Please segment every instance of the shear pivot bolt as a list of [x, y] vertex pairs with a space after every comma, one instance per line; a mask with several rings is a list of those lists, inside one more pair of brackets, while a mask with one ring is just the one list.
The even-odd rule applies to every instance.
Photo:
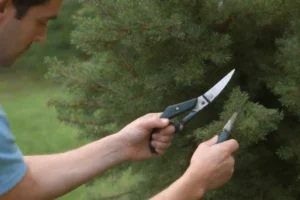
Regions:
[[179, 109], [179, 107], [176, 107], [177, 112]]

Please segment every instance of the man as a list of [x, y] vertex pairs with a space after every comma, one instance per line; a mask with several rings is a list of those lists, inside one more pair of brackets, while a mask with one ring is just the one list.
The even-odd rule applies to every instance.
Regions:
[[[169, 147], [173, 137], [174, 127], [169, 124], [169, 119], [159, 119], [160, 113], [148, 114], [137, 119], [118, 132], [74, 150], [58, 154], [49, 155], [23, 156], [16, 144], [14, 138], [10, 132], [9, 123], [3, 111], [0, 109], [0, 200], [23, 200], [32, 199], [37, 200], [54, 199], [67, 193], [90, 180], [96, 176], [100, 175], [113, 166], [129, 161], [134, 162], [154, 158], [163, 154]], [[41, 42], [45, 40], [48, 20], [55, 18], [61, 6], [62, 0], [0, 0], [0, 65], [6, 67], [11, 66], [17, 58], [21, 56], [30, 46], [34, 42]], [[234, 159], [231, 154], [238, 149], [238, 143], [233, 139], [220, 144], [216, 144], [217, 136], [207, 141], [200, 144], [191, 159], [190, 165], [184, 174], [175, 182], [166, 189], [152, 198], [153, 200], [168, 199], [176, 200], [187, 199], [200, 199], [207, 192], [217, 188], [226, 183], [232, 176], [234, 169]], [[150, 133], [153, 128], [160, 128], [160, 132], [154, 135], [152, 143], [159, 155], [151, 154], [148, 147]]]

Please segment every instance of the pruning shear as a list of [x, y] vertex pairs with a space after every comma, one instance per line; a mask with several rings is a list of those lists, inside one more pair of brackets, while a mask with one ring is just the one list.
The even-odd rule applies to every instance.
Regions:
[[[175, 126], [175, 133], [179, 132], [183, 129], [183, 125], [184, 125], [196, 116], [199, 111], [200, 111], [209, 104], [220, 94], [231, 79], [235, 71], [234, 69], [230, 72], [224, 77], [216, 84], [204, 94], [201, 95], [197, 98], [192, 99], [178, 104], [168, 106], [164, 111], [160, 117], [161, 118], [166, 118], [171, 119], [189, 110], [192, 110], [188, 115], [184, 117], [181, 121], [177, 122], [171, 122], [171, 124]], [[153, 153], [157, 153], [154, 148], [151, 144], [152, 139], [152, 135], [160, 131], [156, 128], [152, 130], [150, 139], [149, 144], [150, 151]], [[228, 137], [229, 132], [228, 133], [228, 130], [226, 134], [225, 131], [223, 135]], [[223, 139], [227, 137], [222, 137]], [[222, 135], [223, 131], [221, 134]]]

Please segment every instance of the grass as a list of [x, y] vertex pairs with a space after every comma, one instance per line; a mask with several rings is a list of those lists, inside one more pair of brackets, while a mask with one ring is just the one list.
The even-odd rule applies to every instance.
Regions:
[[[17, 75], [0, 74], [0, 104], [6, 113], [10, 123], [12, 131], [16, 139], [16, 143], [20, 148], [24, 155], [28, 155], [45, 154], [62, 152], [79, 147], [82, 145], [87, 143], [87, 141], [79, 141], [76, 139], [77, 133], [76, 129], [65, 125], [57, 121], [55, 110], [48, 107], [46, 103], [49, 99], [61, 94], [59, 89], [45, 82], [46, 81], [34, 80], [29, 77]], [[123, 191], [134, 182], [140, 178], [137, 176], [133, 176], [131, 172], [127, 171], [124, 176], [117, 179], [118, 183], [116, 184], [116, 180], [114, 177], [110, 177], [105, 180], [97, 180], [94, 186], [89, 188], [83, 186], [58, 199], [60, 200], [87, 199], [87, 193], [96, 195], [100, 192], [104, 195], [108, 195], [119, 191]]]
[[[17, 144], [25, 156], [26, 155], [46, 154], [53, 153], [62, 152], [79, 147], [88, 141], [78, 141], [76, 138], [77, 131], [75, 129], [58, 122], [56, 119], [56, 114], [54, 109], [50, 109], [46, 104], [49, 98], [60, 94], [60, 91], [56, 88], [43, 82], [36, 82], [27, 77], [13, 75], [2, 75], [0, 80], [0, 103], [6, 113], [10, 123], [12, 131], [16, 139]], [[63, 200], [76, 199], [76, 197], [84, 192], [84, 187], [81, 187], [59, 199]]]

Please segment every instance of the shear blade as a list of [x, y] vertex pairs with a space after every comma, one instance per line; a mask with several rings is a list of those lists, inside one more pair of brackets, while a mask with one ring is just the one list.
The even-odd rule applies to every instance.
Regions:
[[238, 113], [236, 111], [231, 117], [226, 124], [223, 129], [224, 129], [229, 132], [232, 130], [233, 126], [234, 122], [235, 123]]
[[222, 91], [231, 79], [235, 71], [235, 69], [234, 69], [230, 72], [224, 77], [216, 84], [209, 90], [203, 95], [202, 94], [199, 98], [198, 96], [198, 100], [197, 104], [193, 110], [193, 111], [197, 112], [201, 110], [216, 98]]

